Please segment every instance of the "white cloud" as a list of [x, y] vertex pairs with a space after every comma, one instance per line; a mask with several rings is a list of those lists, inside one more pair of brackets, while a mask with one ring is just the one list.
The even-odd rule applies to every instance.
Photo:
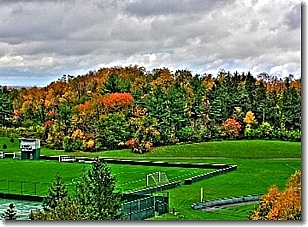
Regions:
[[242, 0], [233, 1], [187, 0], [180, 1], [170, 0], [166, 1], [116, 0], [90, 0], [60, 1], [56, 0], [32, 1], [0, 1], [0, 84], [20, 82], [12, 76], [24, 76], [32, 81], [31, 73], [37, 78], [41, 76], [41, 81], [55, 80], [63, 74], [71, 74], [75, 72], [84, 73], [102, 66], [108, 66], [137, 64], [151, 70], [152, 68], [167, 67], [173, 70], [180, 68], [188, 69], [200, 74], [207, 73], [217, 74], [218, 69], [250, 71], [254, 73], [265, 72], [272, 73], [300, 75], [300, 5], [297, 0], [282, 1]]

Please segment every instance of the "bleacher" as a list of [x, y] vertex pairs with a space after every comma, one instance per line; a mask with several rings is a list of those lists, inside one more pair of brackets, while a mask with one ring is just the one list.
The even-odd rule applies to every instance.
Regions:
[[76, 161], [76, 157], [75, 156], [63, 155], [59, 155], [59, 162], [75, 162]]

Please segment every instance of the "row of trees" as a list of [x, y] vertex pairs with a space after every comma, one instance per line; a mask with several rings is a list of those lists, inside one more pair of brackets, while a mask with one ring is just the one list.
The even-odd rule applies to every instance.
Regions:
[[[165, 145], [180, 142], [196, 142], [226, 138], [270, 138], [296, 140], [300, 140], [301, 120], [301, 79], [295, 79], [290, 75], [282, 80], [264, 73], [255, 77], [249, 73], [232, 73], [222, 70], [215, 76], [208, 74], [193, 76], [189, 70], [177, 70], [173, 73], [167, 68], [158, 69], [148, 72], [143, 67], [131, 66], [125, 67], [103, 68], [95, 72], [91, 71], [85, 75], [76, 77], [65, 75], [60, 79], [42, 88], [33, 87], [29, 89], [12, 90], [2, 87], [0, 94], [0, 110], [7, 114], [0, 119], [0, 123], [7, 128], [16, 128], [15, 133], [20, 135], [26, 131], [31, 136], [40, 137], [47, 146], [68, 151], [78, 150], [93, 151], [97, 150], [122, 148], [126, 145], [131, 147], [134, 152], [146, 152], [154, 145]], [[244, 121], [250, 117], [251, 122]]]

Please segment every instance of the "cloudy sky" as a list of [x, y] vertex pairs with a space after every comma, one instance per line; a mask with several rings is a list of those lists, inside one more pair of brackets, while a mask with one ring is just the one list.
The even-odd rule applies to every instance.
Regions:
[[0, 0], [0, 85], [37, 85], [42, 86], [60, 78], [63, 74], [80, 75], [86, 74], [90, 70], [96, 70], [102, 67], [137, 65], [143, 66], [149, 71], [155, 68], [166, 67], [173, 71], [177, 69], [186, 69], [191, 70], [193, 74], [213, 73], [215, 76], [220, 69], [233, 72], [237, 70], [241, 72], [251, 71], [253, 75], [264, 72], [284, 77], [290, 74], [300, 77], [301, 59], [301, 0], [275, 0], [271, 1], [257, 0], [124, 0]]

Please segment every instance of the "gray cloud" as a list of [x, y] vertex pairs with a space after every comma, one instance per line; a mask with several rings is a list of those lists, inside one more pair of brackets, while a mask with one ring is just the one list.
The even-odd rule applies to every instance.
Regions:
[[[63, 74], [84, 73], [102, 66], [108, 66], [138, 64], [147, 68], [167, 67], [171, 69], [184, 68], [189, 69], [197, 73], [213, 72], [217, 73], [219, 69], [251, 71], [256, 73], [264, 71], [283, 74], [290, 73], [300, 75], [300, 6], [296, 0], [292, 0], [280, 2], [268, 2], [259, 0], [213, 1], [186, 0], [180, 1], [170, 0], [166, 1], [114, 0], [77, 0], [65, 1], [49, 0], [21, 1], [0, 1], [0, 84], [11, 79], [14, 84], [14, 75], [31, 79], [31, 73], [37, 77], [42, 76], [42, 80], [50, 81], [53, 74], [55, 80]], [[3, 80], [5, 74], [9, 75]]]
[[187, 14], [204, 13], [216, 7], [220, 7], [222, 3], [226, 3], [228, 1], [219, 1], [205, 0], [201, 1], [197, 0], [190, 0], [172, 1], [158, 0], [154, 1], [148, 0], [136, 0], [134, 1], [130, 1], [125, 4], [125, 10], [129, 13], [139, 16], [144, 16], [148, 17], [149, 16], [177, 14]]
[[286, 23], [289, 27], [292, 30], [300, 28], [301, 24], [301, 20], [299, 15], [301, 15], [301, 4], [298, 4], [294, 6], [291, 11], [286, 14]]

